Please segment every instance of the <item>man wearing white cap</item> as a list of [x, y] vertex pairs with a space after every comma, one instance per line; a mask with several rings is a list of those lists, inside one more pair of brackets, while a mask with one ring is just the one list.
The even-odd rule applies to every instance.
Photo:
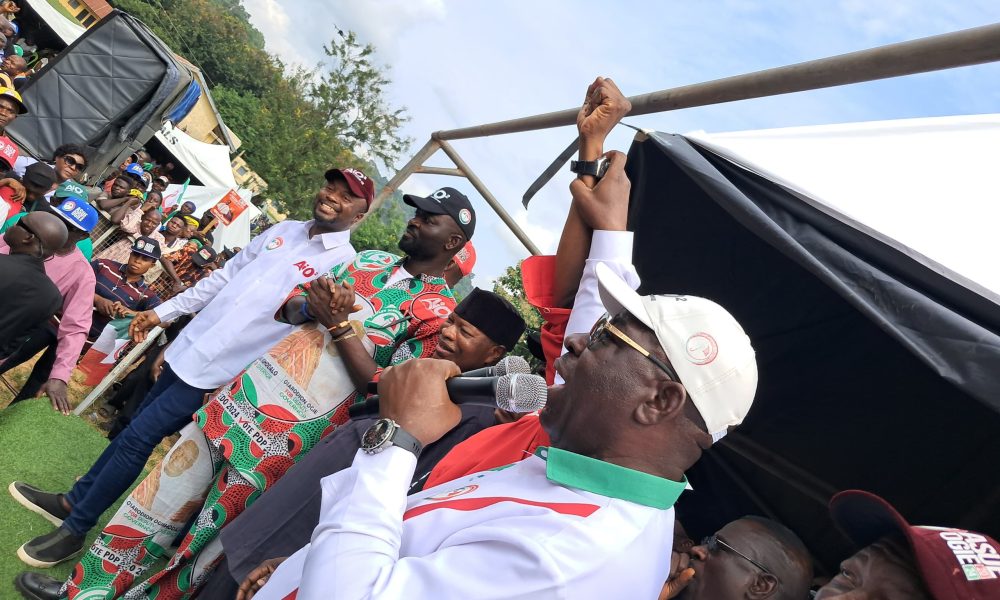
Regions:
[[540, 417], [553, 445], [514, 465], [457, 479], [407, 498], [406, 494], [421, 447], [433, 442], [457, 423], [461, 413], [448, 397], [445, 380], [460, 373], [458, 367], [448, 361], [416, 360], [386, 370], [379, 385], [381, 418], [367, 433], [351, 468], [323, 479], [323, 509], [311, 543], [284, 562], [255, 597], [259, 600], [321, 598], [336, 588], [338, 598], [656, 598], [667, 576], [674, 522], [673, 505], [686, 486], [684, 473], [721, 432], [743, 420], [752, 403], [758, 377], [754, 352], [742, 328], [725, 309], [706, 299], [689, 296], [641, 296], [603, 264], [594, 266], [601, 301], [610, 315], [599, 321], [589, 335], [567, 336], [567, 352], [555, 366], [567, 383], [549, 388], [549, 400]]

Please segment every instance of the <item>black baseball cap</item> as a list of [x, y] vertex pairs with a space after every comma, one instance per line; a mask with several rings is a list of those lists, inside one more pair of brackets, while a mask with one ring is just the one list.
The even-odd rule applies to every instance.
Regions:
[[40, 188], [51, 188], [57, 181], [57, 174], [53, 168], [43, 162], [36, 162], [26, 167], [22, 182], [29, 183]]
[[206, 265], [215, 261], [217, 257], [216, 251], [210, 246], [205, 245], [195, 253], [192, 255], [191, 260], [196, 266], [203, 267]]
[[411, 195], [404, 195], [403, 198], [405, 203], [431, 214], [446, 214], [452, 217], [465, 235], [467, 240], [471, 240], [475, 229], [476, 219], [475, 212], [468, 198], [462, 193], [452, 187], [442, 187], [426, 197], [422, 197]]
[[161, 255], [161, 249], [157, 240], [144, 236], [139, 236], [134, 242], [130, 252], [155, 259], [159, 259]]

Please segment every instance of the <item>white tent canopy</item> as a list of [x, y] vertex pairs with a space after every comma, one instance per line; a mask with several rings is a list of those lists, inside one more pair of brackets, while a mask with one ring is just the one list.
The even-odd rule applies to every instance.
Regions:
[[995, 235], [1000, 218], [1000, 171], [996, 163], [996, 150], [1000, 145], [1000, 114], [978, 115], [855, 123], [714, 134], [695, 132], [685, 136], [751, 170], [786, 185], [871, 228], [990, 291], [1000, 294], [1000, 270], [995, 265], [1000, 252], [1000, 236]]
[[67, 46], [71, 44], [87, 30], [78, 23], [66, 17], [45, 0], [25, 0], [30, 7], [38, 14], [39, 18], [43, 20]]
[[[261, 211], [250, 202], [253, 193], [249, 190], [226, 187], [212, 187], [189, 185], [182, 198], [182, 202], [191, 201], [196, 205], [195, 216], [199, 217], [218, 202], [231, 189], [235, 189], [242, 199], [248, 203], [246, 210], [232, 223], [228, 226], [219, 225], [213, 232], [213, 246], [217, 251], [221, 251], [225, 248], [245, 247], [250, 241], [250, 225], [252, 220], [261, 215]], [[183, 189], [183, 185], [172, 184], [164, 192], [164, 198], [168, 198], [172, 195], [177, 194]]]
[[235, 189], [237, 185], [234, 179], [228, 146], [210, 144], [196, 140], [181, 130], [167, 124], [154, 135], [202, 185], [209, 187], [223, 187], [227, 189]]

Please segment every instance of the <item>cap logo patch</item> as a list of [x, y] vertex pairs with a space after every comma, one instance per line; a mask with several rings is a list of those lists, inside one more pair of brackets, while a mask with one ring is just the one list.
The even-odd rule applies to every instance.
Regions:
[[199, 255], [203, 258], [207, 260], [211, 258], [211, 256], [210, 252], [206, 249], [201, 249], [203, 250], [199, 251]]
[[461, 224], [466, 225], [470, 223], [472, 218], [471, 213], [468, 209], [463, 208], [459, 212], [459, 220]]
[[717, 343], [712, 336], [707, 333], [700, 332], [691, 336], [685, 344], [685, 348], [689, 361], [696, 365], [707, 365], [714, 361], [718, 355], [718, 347]]
[[68, 212], [72, 212], [77, 206], [75, 202], [71, 200], [64, 202], [63, 207], [64, 211]]
[[15, 156], [16, 152], [15, 148], [13, 146], [4, 144], [2, 148], [2, 151], [5, 156], [11, 157]]
[[939, 533], [940, 537], [947, 545], [962, 568], [967, 581], [975, 581], [989, 579], [997, 579], [1000, 575], [1000, 553], [984, 536], [966, 531], [953, 530]]
[[78, 221], [83, 221], [87, 216], [86, 211], [80, 207], [76, 207], [71, 213], [71, 216]]
[[469, 257], [469, 254], [467, 250], [463, 247], [457, 254], [456, 258], [460, 261], [462, 262], [466, 261]]
[[349, 173], [363, 185], [366, 181], [366, 176], [358, 170], [352, 168], [348, 168], [343, 170], [344, 173]]
[[439, 203], [443, 200], [450, 198], [450, 194], [443, 189], [439, 189], [433, 193], [430, 197]]

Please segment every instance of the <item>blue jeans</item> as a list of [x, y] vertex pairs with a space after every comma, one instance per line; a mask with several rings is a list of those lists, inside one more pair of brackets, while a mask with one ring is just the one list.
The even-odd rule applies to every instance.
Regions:
[[131, 422], [109, 445], [84, 477], [77, 482], [66, 497], [73, 509], [61, 526], [77, 536], [83, 536], [94, 526], [102, 513], [114, 504], [140, 474], [153, 449], [167, 436], [177, 432], [191, 421], [193, 413], [202, 406], [204, 395], [211, 391], [193, 387], [182, 381], [166, 363], [158, 379], [143, 401]]

